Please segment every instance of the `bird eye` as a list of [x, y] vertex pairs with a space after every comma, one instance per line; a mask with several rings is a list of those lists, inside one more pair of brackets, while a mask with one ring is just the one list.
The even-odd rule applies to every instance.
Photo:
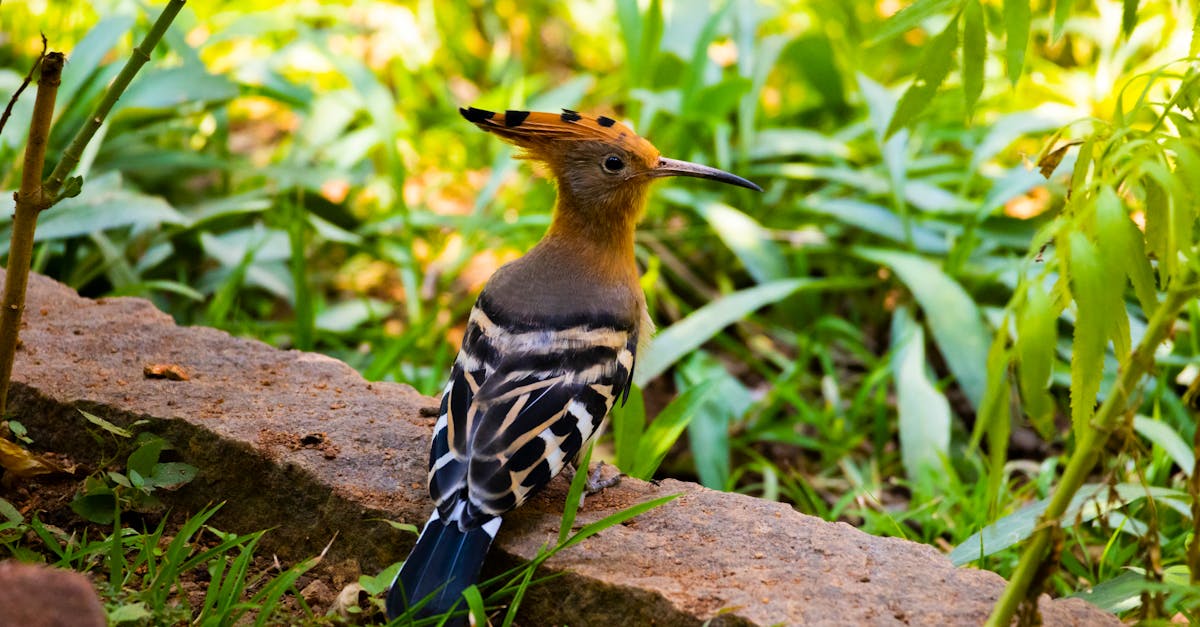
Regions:
[[611, 155], [604, 158], [603, 165], [604, 169], [611, 173], [619, 172], [624, 169], [625, 165], [622, 159], [615, 155]]

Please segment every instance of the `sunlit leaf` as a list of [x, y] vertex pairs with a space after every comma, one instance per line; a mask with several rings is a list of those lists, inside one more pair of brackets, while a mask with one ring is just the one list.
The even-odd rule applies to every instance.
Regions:
[[135, 20], [132, 15], [120, 13], [103, 18], [88, 32], [86, 36], [71, 48], [67, 64], [57, 96], [60, 107], [72, 104], [76, 95], [97, 69], [108, 54], [129, 32]]
[[382, 320], [396, 308], [394, 304], [375, 299], [357, 299], [335, 303], [324, 308], [316, 317], [316, 327], [326, 331], [337, 332], [347, 332], [369, 322]]
[[879, 30], [869, 45], [877, 45], [917, 27], [922, 21], [931, 16], [942, 13], [947, 8], [953, 5], [954, 0], [917, 0], [892, 16]]
[[711, 394], [718, 389], [714, 382], [708, 381], [695, 386], [675, 398], [656, 416], [642, 436], [632, 470], [628, 471], [628, 475], [645, 480], [651, 479], [667, 453]]
[[943, 394], [934, 386], [927, 373], [924, 330], [912, 317], [905, 307], [895, 310], [892, 321], [891, 365], [898, 399], [899, 433], [902, 460], [906, 473], [911, 480], [920, 481], [936, 477], [940, 472], [944, 459], [949, 458], [950, 428], [951, 415], [948, 402]]
[[1127, 37], [1132, 33], [1138, 21], [1137, 13], [1139, 4], [1139, 0], [1123, 0], [1122, 21], [1122, 34]]
[[1141, 435], [1164, 450], [1174, 463], [1188, 476], [1192, 476], [1195, 464], [1195, 454], [1190, 446], [1177, 431], [1163, 421], [1141, 415], [1135, 415], [1133, 423], [1134, 429]]
[[851, 150], [848, 144], [813, 130], [800, 128], [771, 128], [756, 132], [754, 143], [750, 149], [750, 157], [755, 160], [767, 160], [795, 156], [802, 156], [814, 159], [846, 159], [851, 157]]
[[890, 267], [915, 297], [932, 332], [934, 340], [961, 388], [974, 407], [978, 407], [987, 384], [986, 362], [991, 336], [984, 325], [978, 307], [967, 292], [953, 279], [945, 274], [938, 265], [920, 256], [893, 250], [860, 247], [853, 249], [854, 254], [874, 262]]
[[1007, 74], [1014, 87], [1022, 74], [1031, 28], [1031, 15], [1030, 0], [1004, 0], [1003, 11], [1006, 39]]
[[967, 0], [963, 9], [963, 39], [962, 43], [963, 57], [962, 77], [965, 107], [968, 118], [971, 116], [983, 90], [987, 49], [987, 35], [984, 14], [979, 0]]
[[[996, 521], [969, 537], [953, 549], [949, 556], [953, 564], [960, 566], [996, 553], [1028, 538], [1037, 526], [1039, 518], [1046, 509], [1050, 499], [1042, 499]], [[1063, 527], [1069, 527], [1079, 522], [1088, 522], [1107, 512], [1115, 510], [1147, 497], [1158, 499], [1170, 499], [1185, 503], [1189, 502], [1187, 494], [1178, 490], [1138, 484], [1122, 483], [1114, 486], [1112, 495], [1107, 484], [1087, 484], [1081, 487], [1066, 509], [1060, 520]]]
[[1124, 306], [1117, 312], [1109, 309], [1110, 301], [1106, 294], [1110, 287], [1099, 252], [1085, 234], [1076, 231], [1068, 234], [1068, 242], [1071, 293], [1076, 303], [1076, 318], [1071, 355], [1071, 410], [1073, 429], [1078, 439], [1088, 427], [1094, 412], [1101, 381], [1104, 362], [1104, 354], [1110, 317], [1124, 314]]
[[1053, 399], [1049, 393], [1057, 343], [1057, 321], [1060, 311], [1055, 301], [1043, 288], [1040, 281], [1030, 281], [1026, 287], [1024, 303], [1017, 315], [1017, 337], [1016, 342], [1018, 382], [1025, 411], [1031, 423], [1045, 440], [1051, 440], [1054, 432], [1054, 416], [1056, 409]]
[[82, 236], [101, 231], [124, 227], [154, 228], [161, 224], [186, 225], [189, 221], [162, 198], [143, 194], [123, 185], [119, 173], [109, 173], [96, 178], [88, 182], [79, 196], [64, 200], [48, 210], [40, 217], [36, 233], [36, 241], [48, 241]]
[[1106, 260], [1110, 276], [1125, 275], [1130, 279], [1137, 297], [1146, 315], [1150, 317], [1157, 308], [1158, 301], [1154, 278], [1142, 233], [1129, 217], [1121, 201], [1110, 187], [1103, 187], [1099, 194], [1096, 207], [1097, 232], [1101, 248], [1106, 251]]
[[729, 205], [721, 202], [702, 202], [694, 205], [694, 209], [707, 221], [713, 230], [738, 258], [756, 282], [762, 284], [787, 277], [790, 273], [787, 260], [767, 230], [751, 217]]
[[1074, 4], [1074, 0], [1055, 0], [1053, 29], [1051, 39], [1055, 43], [1061, 36], [1066, 22], [1069, 17]]
[[633, 467], [638, 453], [638, 445], [646, 426], [645, 405], [640, 385], [635, 384], [631, 388], [627, 399], [625, 403], [614, 406], [611, 411], [611, 429], [613, 434], [616, 465], [627, 473]]
[[807, 279], [787, 279], [764, 284], [727, 295], [710, 302], [656, 335], [645, 355], [639, 357], [634, 379], [639, 386], [643, 386], [668, 368], [683, 356], [702, 345], [726, 327], [762, 307], [783, 299], [803, 288], [814, 289], [828, 285], [822, 281]]
[[703, 351], [698, 351], [676, 370], [676, 387], [680, 390], [685, 390], [709, 380], [718, 388], [697, 410], [687, 428], [689, 445], [700, 481], [704, 486], [715, 489], [725, 489], [731, 470], [731, 448], [729, 431], [731, 422], [742, 417], [752, 404], [751, 393], [742, 382], [732, 375], [719, 360]]
[[237, 87], [226, 77], [207, 73], [197, 66], [181, 66], [172, 68], [153, 68], [141, 72], [123, 95], [114, 112], [126, 113], [167, 110], [186, 104], [219, 102], [229, 100], [237, 96]]
[[955, 52], [958, 46], [959, 15], [956, 14], [941, 33], [928, 43], [922, 55], [914, 81], [901, 98], [887, 129], [886, 135], [890, 136], [899, 129], [908, 126], [920, 114], [926, 111], [929, 104], [955, 63]]

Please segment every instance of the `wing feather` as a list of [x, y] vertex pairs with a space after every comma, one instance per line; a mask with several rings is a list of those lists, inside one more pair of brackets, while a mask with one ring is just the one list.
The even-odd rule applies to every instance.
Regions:
[[598, 435], [613, 404], [628, 395], [637, 344], [636, 327], [622, 329], [581, 325], [555, 330], [530, 330], [527, 320], [515, 332], [490, 319], [477, 305], [472, 313], [464, 341], [443, 396], [430, 456], [429, 490], [444, 520], [456, 520], [465, 530], [515, 508], [547, 484], [569, 462], [577, 458], [586, 444]]

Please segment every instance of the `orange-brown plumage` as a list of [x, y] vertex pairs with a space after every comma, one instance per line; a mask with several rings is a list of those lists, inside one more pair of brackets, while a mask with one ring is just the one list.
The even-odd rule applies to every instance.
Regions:
[[613, 405], [627, 397], [637, 356], [652, 331], [634, 257], [634, 226], [644, 211], [649, 183], [659, 177], [680, 175], [707, 178], [758, 190], [755, 184], [714, 168], [662, 157], [653, 145], [613, 118], [587, 116], [566, 109], [560, 114], [518, 111], [496, 113], [470, 107], [459, 111], [469, 122], [521, 148], [523, 156], [547, 164], [559, 189], [552, 223], [543, 239], [523, 257], [500, 268], [489, 280], [472, 310], [462, 346], [443, 394], [430, 455], [429, 490], [436, 507], [388, 595], [388, 616], [393, 618], [427, 595], [433, 598], [416, 616], [440, 615], [461, 601], [461, 591], [474, 582], [503, 515], [543, 487], [598, 436]]

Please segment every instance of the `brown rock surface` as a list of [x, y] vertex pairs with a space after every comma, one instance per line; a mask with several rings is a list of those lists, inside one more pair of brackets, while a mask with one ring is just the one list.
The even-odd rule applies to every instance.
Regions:
[[98, 596], [87, 578], [78, 573], [39, 565], [25, 564], [10, 560], [0, 562], [0, 625], [27, 627], [104, 627], [107, 623], [106, 616]]
[[[428, 440], [434, 421], [418, 412], [435, 402], [403, 385], [367, 382], [347, 365], [322, 355], [277, 349], [208, 328], [181, 328], [146, 301], [132, 298], [89, 300], [44, 277], [33, 276], [15, 370], [12, 407], [39, 446], [93, 461], [101, 453], [77, 409], [82, 408], [122, 426], [146, 419], [146, 429], [171, 440], [184, 460], [200, 468], [198, 479], [170, 497], [176, 505], [193, 508], [215, 501], [227, 501], [216, 523], [240, 533], [277, 526], [266, 537], [274, 551], [296, 558], [316, 555], [337, 534], [326, 563], [356, 564], [369, 573], [403, 558], [414, 538], [378, 521], [385, 518], [421, 525], [431, 509], [424, 487]], [[797, 513], [787, 506], [671, 480], [658, 486], [628, 479], [618, 487], [589, 498], [576, 523], [583, 525], [650, 498], [679, 493], [679, 499], [562, 552], [543, 567], [547, 573], [566, 572], [564, 576], [532, 589], [521, 608], [528, 625], [696, 625], [709, 619], [720, 625], [817, 624], [899, 624], [958, 625], [983, 623], [1004, 582], [991, 572], [956, 568], [932, 547], [880, 537]], [[507, 518], [487, 567], [493, 573], [531, 558], [557, 535], [566, 481], [559, 479], [547, 491]], [[1048, 625], [1119, 624], [1113, 617], [1079, 600], [1042, 600], [1043, 616]], [[187, 380], [145, 376], [148, 366], [187, 372]]]

